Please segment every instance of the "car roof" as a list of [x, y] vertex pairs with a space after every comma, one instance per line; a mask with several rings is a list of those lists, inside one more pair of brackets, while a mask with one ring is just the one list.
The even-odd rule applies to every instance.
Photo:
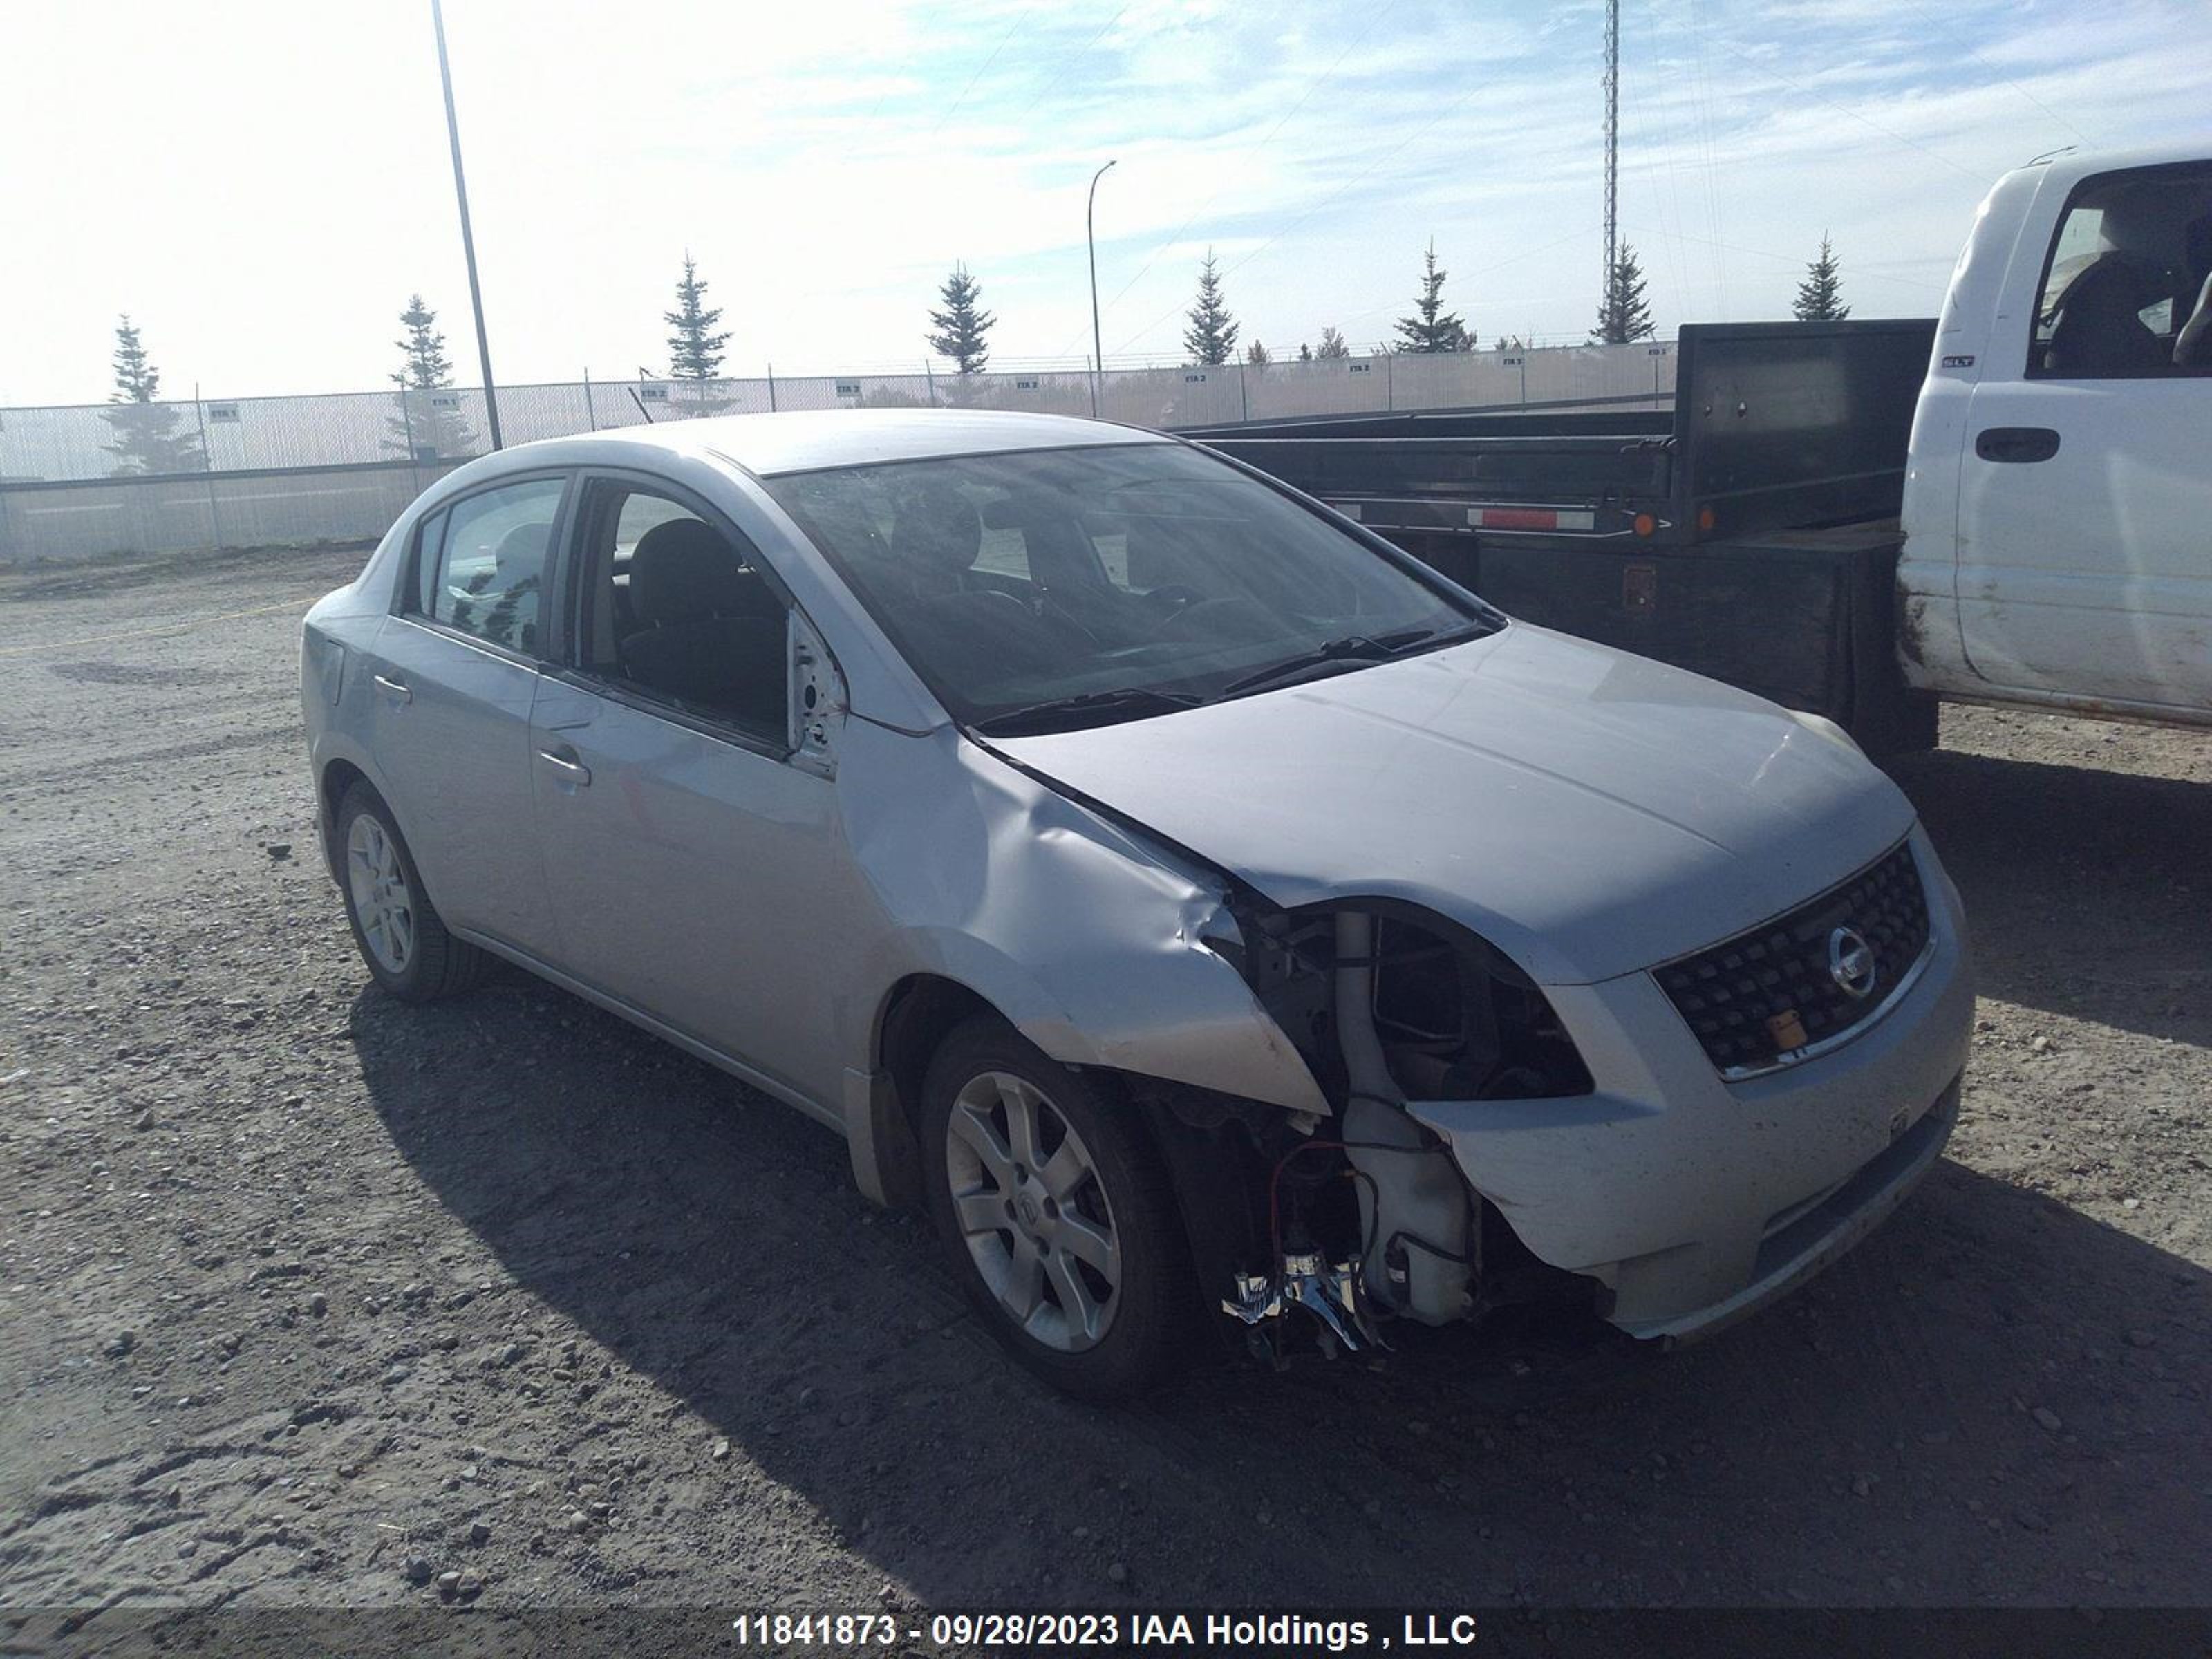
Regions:
[[[831, 410], [673, 419], [548, 441], [562, 447], [563, 464], [588, 460], [588, 447], [621, 448], [633, 460], [639, 447], [662, 450], [672, 455], [709, 455], [761, 476], [908, 459], [1085, 446], [1173, 441], [1161, 434], [1111, 422], [1036, 413], [939, 408], [906, 410]], [[520, 446], [504, 453], [511, 462], [537, 446]]]

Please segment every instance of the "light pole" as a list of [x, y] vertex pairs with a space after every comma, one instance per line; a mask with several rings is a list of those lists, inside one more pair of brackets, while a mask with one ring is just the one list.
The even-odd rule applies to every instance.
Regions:
[[431, 0], [432, 10], [465, 260], [483, 376], [491, 446], [495, 452], [503, 446], [476, 261], [458, 129], [440, 0]]
[[1096, 272], [1095, 235], [1093, 222], [1097, 185], [1104, 173], [1116, 164], [1116, 160], [1110, 160], [1095, 173], [1090, 186], [1086, 206], [1086, 240], [1089, 255], [1091, 298], [1093, 319], [1094, 345], [1091, 381], [1091, 402], [1094, 418], [1098, 413], [1100, 386], [1103, 371], [1103, 356]]

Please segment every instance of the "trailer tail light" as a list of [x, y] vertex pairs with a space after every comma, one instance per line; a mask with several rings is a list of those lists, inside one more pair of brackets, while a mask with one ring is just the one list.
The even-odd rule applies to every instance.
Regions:
[[1650, 513], [1638, 513], [1632, 521], [1635, 534], [1640, 538], [1648, 538], [1655, 532], [1656, 526], [1656, 518]]
[[1698, 508], [1696, 520], [1698, 530], [1702, 532], [1711, 532], [1717, 525], [1717, 514], [1711, 504], [1705, 504]]
[[1492, 530], [1544, 532], [1589, 532], [1595, 528], [1595, 516], [1594, 511], [1548, 507], [1487, 506], [1467, 508], [1467, 523], [1472, 527]]

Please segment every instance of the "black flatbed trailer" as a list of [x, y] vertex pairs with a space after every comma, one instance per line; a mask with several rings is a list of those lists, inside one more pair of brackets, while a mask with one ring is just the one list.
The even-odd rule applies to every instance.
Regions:
[[1928, 746], [1934, 739], [1935, 703], [1905, 690], [1897, 664], [1894, 586], [1908, 434], [1935, 337], [1932, 319], [1805, 324], [1692, 325], [1681, 329], [1673, 410], [1553, 413], [1444, 410], [1251, 422], [1182, 433], [1324, 501], [1518, 617], [1669, 662], [1838, 721], [1877, 755]]

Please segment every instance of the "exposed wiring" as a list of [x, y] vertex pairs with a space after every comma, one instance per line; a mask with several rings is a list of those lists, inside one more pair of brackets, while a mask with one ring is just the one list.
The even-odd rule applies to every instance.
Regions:
[[1386, 1261], [1390, 1251], [1401, 1243], [1420, 1249], [1424, 1252], [1454, 1263], [1472, 1267], [1476, 1264], [1476, 1259], [1473, 1254], [1462, 1255], [1450, 1250], [1404, 1230], [1395, 1231], [1383, 1247]]
[[[1292, 1148], [1276, 1161], [1271, 1172], [1268, 1188], [1269, 1236], [1271, 1268], [1282, 1260], [1280, 1218], [1280, 1179], [1285, 1167], [1299, 1156], [1315, 1151], [1365, 1151], [1424, 1155], [1449, 1155], [1449, 1149], [1438, 1141], [1415, 1146], [1368, 1141], [1308, 1140]], [[1356, 1178], [1368, 1181], [1373, 1207], [1369, 1234], [1363, 1244], [1363, 1259], [1373, 1246], [1373, 1228], [1379, 1225], [1381, 1206], [1378, 1189], [1365, 1172], [1352, 1169], [1350, 1173]], [[1346, 1100], [1366, 1100], [1395, 1109], [1398, 1103], [1370, 1094], [1354, 1092]], [[1423, 1246], [1443, 1254], [1437, 1246]]]
[[1381, 1218], [1381, 1201], [1378, 1185], [1371, 1176], [1352, 1166], [1347, 1172], [1351, 1179], [1357, 1182], [1364, 1182], [1367, 1188], [1370, 1207], [1369, 1224], [1362, 1242], [1361, 1258], [1363, 1262], [1370, 1257], [1373, 1250], [1376, 1233], [1379, 1228]]

